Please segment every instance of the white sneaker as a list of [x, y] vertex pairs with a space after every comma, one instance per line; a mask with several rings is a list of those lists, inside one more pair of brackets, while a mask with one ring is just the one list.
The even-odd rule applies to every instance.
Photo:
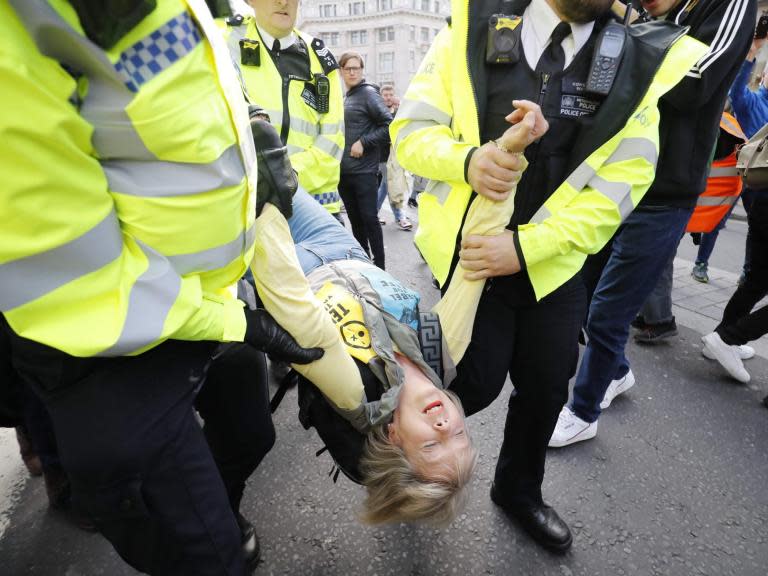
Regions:
[[743, 365], [741, 357], [737, 346], [732, 346], [723, 342], [721, 338], [715, 331], [702, 337], [705, 349], [718, 361], [733, 378], [747, 384], [750, 380], [750, 376]]
[[596, 435], [598, 422], [589, 423], [583, 420], [574, 414], [568, 406], [564, 406], [559, 414], [556, 426], [548, 445], [550, 447], [563, 447], [578, 442], [594, 438]]
[[[737, 350], [739, 355], [742, 360], [747, 360], [753, 358], [755, 355], [755, 350], [753, 347], [746, 345], [736, 345], [735, 347]], [[702, 348], [702, 355], [707, 358], [711, 360], [715, 360], [715, 357], [706, 346]]]
[[609, 407], [613, 400], [619, 395], [625, 392], [635, 384], [635, 378], [631, 368], [626, 375], [622, 378], [612, 381], [606, 391], [603, 399], [599, 407], [604, 410]]

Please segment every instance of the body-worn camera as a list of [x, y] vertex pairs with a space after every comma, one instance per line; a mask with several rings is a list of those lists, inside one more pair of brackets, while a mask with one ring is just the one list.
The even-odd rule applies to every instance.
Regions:
[[515, 64], [520, 60], [521, 32], [522, 17], [509, 14], [496, 14], [489, 17], [486, 56], [486, 62], [492, 64]]

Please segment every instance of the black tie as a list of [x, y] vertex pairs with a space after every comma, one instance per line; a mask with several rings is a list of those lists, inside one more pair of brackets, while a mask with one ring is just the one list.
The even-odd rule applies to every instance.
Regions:
[[272, 47], [272, 52], [275, 53], [279, 52], [280, 50], [280, 41], [277, 39], [275, 39], [273, 44]]
[[565, 54], [562, 46], [562, 42], [567, 36], [571, 34], [571, 25], [566, 22], [560, 22], [554, 30], [551, 36], [551, 42], [543, 52], [536, 66], [536, 72], [552, 74], [563, 70], [565, 63]]

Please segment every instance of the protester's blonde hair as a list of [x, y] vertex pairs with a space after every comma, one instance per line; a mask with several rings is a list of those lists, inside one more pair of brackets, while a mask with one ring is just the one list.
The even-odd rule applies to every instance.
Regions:
[[[367, 489], [367, 495], [361, 516], [362, 521], [368, 524], [378, 524], [405, 521], [418, 521], [440, 527], [448, 525], [464, 507], [468, 496], [466, 488], [473, 474], [477, 459], [477, 455], [468, 430], [464, 429], [470, 444], [456, 459], [454, 465], [435, 472], [428, 477], [420, 474], [406, 457], [403, 449], [390, 441], [387, 432], [387, 423], [369, 433], [361, 463], [363, 482]], [[464, 418], [464, 412], [458, 397], [450, 391], [445, 391]]]

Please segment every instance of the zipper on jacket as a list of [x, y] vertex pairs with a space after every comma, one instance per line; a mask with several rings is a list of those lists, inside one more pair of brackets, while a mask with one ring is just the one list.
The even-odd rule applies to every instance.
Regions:
[[547, 73], [542, 73], [541, 78], [541, 85], [538, 100], [537, 102], [539, 106], [542, 106], [547, 93], [548, 87], [548, 83], [551, 77], [551, 75]]

